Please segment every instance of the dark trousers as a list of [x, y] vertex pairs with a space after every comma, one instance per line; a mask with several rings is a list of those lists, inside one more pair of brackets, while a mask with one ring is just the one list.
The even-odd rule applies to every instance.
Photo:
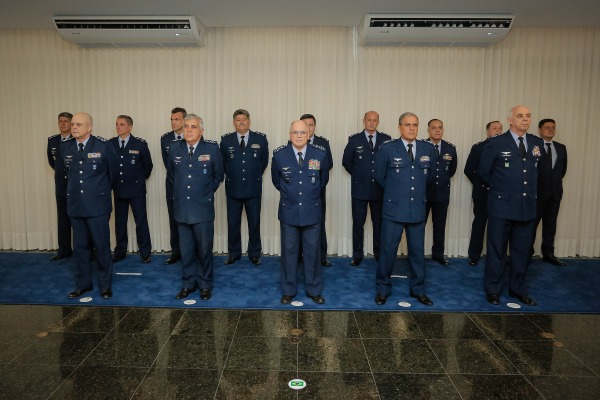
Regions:
[[305, 292], [311, 296], [316, 296], [321, 294], [323, 289], [322, 274], [322, 268], [320, 262], [319, 251], [319, 236], [320, 224], [316, 224], [305, 226], [297, 226], [280, 223], [281, 239], [281, 289], [283, 295], [295, 296], [297, 289], [297, 274], [300, 246], [302, 244], [305, 285]]
[[432, 250], [432, 257], [444, 257], [445, 234], [445, 230], [447, 217], [448, 203], [444, 202], [428, 202], [426, 204], [426, 219], [428, 218], [431, 210], [432, 218], [433, 241]]
[[71, 241], [72, 240], [71, 229], [71, 222], [67, 212], [67, 200], [66, 196], [60, 196], [56, 195], [57, 214], [58, 248], [57, 255], [64, 256], [69, 256], [73, 253]]
[[173, 187], [167, 178], [166, 183], [166, 200], [168, 212], [169, 219], [170, 235], [170, 244], [171, 248], [172, 256], [181, 257], [180, 244], [179, 233], [178, 228], [178, 224], [175, 220], [174, 216], [173, 195]]
[[111, 289], [112, 281], [112, 258], [110, 246], [110, 229], [109, 224], [110, 214], [94, 217], [71, 217], [71, 223], [73, 228], [74, 246], [74, 254], [76, 262], [76, 288], [82, 290], [93, 286], [92, 281], [92, 262], [91, 258], [93, 249], [90, 245], [92, 242], [95, 249], [96, 267], [99, 285], [101, 290], [107, 290]]
[[549, 256], [554, 255], [554, 244], [557, 225], [557, 219], [560, 207], [560, 202], [553, 199], [543, 200], [537, 200], [537, 214], [535, 228], [533, 235], [532, 246], [535, 242], [537, 228], [541, 220], [542, 223], [542, 239], [541, 250], [543, 256]]
[[249, 257], [260, 257], [262, 251], [260, 230], [261, 197], [255, 197], [242, 199], [227, 197], [227, 212], [228, 234], [228, 252], [230, 257], [236, 258], [240, 257], [242, 248], [241, 243], [241, 220], [243, 208], [245, 207], [248, 226], [248, 231], [249, 237], [247, 251]]
[[364, 200], [352, 198], [351, 206], [352, 206], [353, 229], [352, 233], [353, 241], [353, 257], [362, 259], [364, 256], [364, 252], [363, 248], [364, 244], [364, 225], [366, 221], [367, 213], [367, 207], [370, 207], [372, 226], [373, 224], [373, 246], [375, 258], [378, 258], [380, 251], [381, 227], [382, 219], [382, 200]]
[[387, 295], [391, 294], [392, 282], [391, 276], [397, 252], [401, 239], [403, 231], [406, 231], [408, 250], [408, 260], [411, 272], [410, 279], [410, 292], [418, 296], [424, 294], [425, 269], [424, 246], [425, 221], [414, 223], [407, 223], [392, 221], [387, 219], [383, 219], [382, 224], [382, 230], [381, 234], [385, 241], [382, 246], [376, 273], [376, 290], [377, 294]]
[[326, 190], [327, 189], [323, 188], [320, 195], [321, 203], [322, 217], [320, 225], [320, 260], [326, 260], [327, 256], [327, 247], [328, 249], [326, 230], [325, 226], [326, 218]]
[[482, 202], [478, 201], [473, 203], [473, 209], [474, 217], [472, 225], [470, 240], [468, 250], [468, 257], [474, 260], [478, 260], [481, 256], [483, 249], [484, 238], [487, 222], [487, 201]]
[[213, 278], [213, 249], [214, 227], [214, 221], [209, 221], [195, 224], [178, 223], [180, 243], [182, 267], [182, 288], [191, 289], [198, 287], [201, 289], [211, 289]]
[[129, 198], [114, 198], [115, 214], [115, 224], [116, 246], [114, 250], [115, 256], [123, 256], [126, 254], [128, 245], [128, 237], [127, 230], [129, 209], [130, 205], [136, 226], [136, 234], [139, 251], [142, 257], [146, 257], [150, 255], [152, 248], [147, 216], [146, 195]]
[[[484, 286], [486, 293], [498, 295], [502, 292], [505, 270], [509, 267], [509, 289], [519, 295], [528, 295], [526, 276], [530, 260], [530, 251], [535, 225], [535, 220], [523, 221], [508, 220], [489, 216], [488, 223], [487, 251], [484, 278]], [[510, 250], [510, 256], [506, 255], [508, 246]]]

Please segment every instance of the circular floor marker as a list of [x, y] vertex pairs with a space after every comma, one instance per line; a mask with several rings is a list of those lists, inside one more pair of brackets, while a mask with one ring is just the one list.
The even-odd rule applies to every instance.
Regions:
[[294, 379], [290, 381], [289, 381], [288, 385], [291, 389], [296, 390], [300, 390], [305, 388], [306, 387], [306, 383], [304, 380], [298, 379]]
[[79, 302], [86, 303], [91, 301], [94, 299], [91, 297], [84, 297], [80, 299]]
[[511, 308], [517, 309], [521, 308], [521, 305], [520, 305], [516, 303], [507, 303], [507, 306]]
[[188, 305], [192, 305], [196, 304], [196, 300], [190, 299], [187, 300], [186, 301], [185, 299], [184, 304]]
[[398, 303], [398, 305], [401, 307], [407, 308], [412, 306], [411, 303], [405, 302], [403, 301]]
[[301, 301], [295, 301], [291, 302], [291, 305], [296, 307], [300, 307], [304, 305], [305, 304]]

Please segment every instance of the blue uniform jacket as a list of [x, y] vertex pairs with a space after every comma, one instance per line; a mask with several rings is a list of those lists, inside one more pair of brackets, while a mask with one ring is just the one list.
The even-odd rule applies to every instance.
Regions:
[[153, 168], [153, 164], [147, 142], [144, 140], [130, 135], [126, 146], [123, 152], [121, 152], [120, 145], [120, 139], [118, 136], [110, 139], [109, 142], [114, 146], [114, 150], [118, 160], [118, 176], [113, 190], [116, 198], [130, 198], [138, 196], [145, 196], [146, 192], [146, 181], [149, 177]]
[[478, 169], [478, 174], [489, 187], [488, 196], [488, 215], [497, 218], [519, 221], [528, 221], [536, 218], [537, 184], [538, 166], [543, 149], [543, 141], [537, 136], [530, 134], [526, 134], [527, 146], [527, 152], [525, 158], [521, 157], [518, 147], [509, 130], [503, 134], [496, 135], [490, 139], [483, 152]]
[[167, 178], [173, 185], [173, 194], [174, 216], [175, 220], [180, 223], [191, 224], [213, 221], [215, 217], [214, 202], [214, 193], [223, 181], [224, 177], [224, 171], [222, 159], [217, 142], [201, 138], [194, 151], [193, 157], [189, 159], [189, 148], [185, 140], [178, 140], [171, 143], [168, 156], [167, 171]]
[[487, 186], [478, 174], [477, 172], [480, 160], [484, 149], [488, 142], [488, 138], [473, 145], [465, 164], [464, 173], [473, 185], [472, 192], [472, 197], [473, 201], [478, 202], [487, 201]]
[[374, 176], [376, 155], [384, 142], [391, 140], [390, 136], [382, 132], [376, 132], [376, 141], [372, 151], [364, 131], [363, 131], [350, 136], [343, 153], [342, 164], [345, 169], [351, 176], [351, 197], [361, 200], [378, 200], [382, 199], [383, 193], [383, 189], [376, 181]]
[[67, 174], [67, 212], [70, 217], [93, 217], [111, 214], [112, 210], [111, 190], [116, 177], [117, 162], [113, 147], [103, 138], [96, 136], [90, 136], [81, 156], [79, 154], [77, 141], [73, 139], [61, 143], [60, 150], [60, 156], [56, 161], [56, 168], [64, 168]]
[[328, 184], [330, 168], [325, 150], [321, 147], [308, 144], [302, 168], [300, 169], [292, 143], [289, 143], [274, 150], [271, 166], [271, 175], [273, 184], [280, 194], [278, 217], [281, 222], [289, 225], [304, 226], [320, 223], [322, 217], [320, 192]]
[[[442, 139], [440, 142], [440, 148], [436, 163], [433, 168], [433, 179], [427, 184], [427, 201], [432, 202], [445, 203], [449, 203], [450, 195], [450, 181], [457, 169], [457, 153], [454, 145]], [[430, 138], [424, 141], [430, 142]]]
[[401, 139], [396, 139], [383, 143], [377, 155], [375, 165], [375, 177], [377, 181], [384, 189], [382, 218], [398, 222], [411, 223], [423, 222], [426, 217], [426, 185], [432, 178], [432, 169], [436, 161], [436, 154], [433, 146], [430, 142], [416, 141], [415, 163], [411, 164], [408, 153]]
[[260, 197], [262, 193], [263, 174], [268, 165], [269, 157], [268, 143], [265, 133], [249, 131], [246, 135], [244, 152], [240, 147], [236, 132], [229, 133], [222, 136], [220, 144], [220, 149], [223, 159], [226, 177], [225, 182], [226, 196], [234, 198], [247, 198]]
[[57, 169], [56, 166], [56, 162], [60, 155], [60, 145], [62, 141], [62, 137], [59, 133], [48, 138], [47, 150], [47, 154], [48, 162], [51, 167], [54, 171], [55, 189], [55, 195], [60, 196], [66, 196], [67, 186], [67, 176], [65, 171], [61, 168]]

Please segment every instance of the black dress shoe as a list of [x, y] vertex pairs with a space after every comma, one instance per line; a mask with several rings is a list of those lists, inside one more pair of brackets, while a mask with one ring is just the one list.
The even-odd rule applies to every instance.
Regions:
[[101, 295], [102, 298], [105, 299], [110, 299], [112, 297], [112, 293], [113, 294], [111, 289], [105, 289], [107, 290], [102, 290]]
[[534, 300], [526, 295], [520, 295], [514, 292], [510, 291], [509, 290], [509, 295], [512, 297], [516, 298], [522, 302], [523, 303], [529, 306], [536, 306], [537, 304]]
[[419, 302], [427, 306], [432, 306], [433, 304], [433, 302], [429, 299], [427, 295], [424, 294], [418, 295], [411, 293], [410, 292], [410, 297], [417, 299]]
[[114, 254], [112, 258], [112, 262], [115, 263], [120, 261], [126, 258], [126, 255], [118, 255]]
[[142, 263], [146, 264], [151, 262], [151, 256], [149, 255], [147, 256], [141, 256]]
[[351, 266], [356, 266], [360, 265], [363, 259], [362, 258], [354, 257], [356, 258], [352, 258], [351, 262]]
[[48, 260], [52, 261], [56, 261], [60, 260], [64, 258], [71, 257], [72, 255], [72, 253], [68, 253], [70, 254], [57, 254], [49, 258], [51, 259]]
[[293, 296], [285, 295], [284, 294], [281, 298], [280, 303], [283, 304], [290, 304], [293, 298]]
[[179, 293], [174, 297], [177, 299], [182, 299], [188, 297], [190, 293], [194, 292], [197, 289], [195, 288], [190, 289], [182, 288]]
[[175, 263], [179, 261], [181, 258], [180, 256], [172, 255], [165, 261], [164, 265], [170, 265]]
[[85, 293], [89, 292], [93, 290], [93, 287], [88, 287], [90, 288], [82, 289], [77, 289], [74, 291], [70, 293], [69, 292], [68, 298], [72, 298], [71, 299], [79, 297]]
[[255, 265], [259, 265], [261, 264], [261, 260], [260, 257], [251, 257], [250, 259], [251, 263]]
[[200, 299], [202, 300], [206, 300], [210, 299], [212, 295], [211, 290], [212, 289], [201, 289], [200, 294]]
[[324, 304], [325, 302], [325, 300], [323, 296], [321, 295], [312, 296], [307, 293], [307, 295], [314, 303], [319, 304]]
[[225, 265], [229, 265], [234, 263], [239, 260], [240, 260], [240, 257], [228, 257], [224, 262]]
[[476, 266], [478, 263], [478, 259], [473, 258], [469, 258], [468, 263], [471, 266]]
[[446, 266], [450, 265], [449, 261], [445, 258], [442, 256], [435, 256], [437, 257], [432, 257], [432, 260], [435, 261], [444, 266]]
[[543, 256], [543, 261], [554, 265], [564, 267], [566, 264], [559, 259], [553, 255], [547, 255]]
[[487, 302], [493, 305], [498, 305], [500, 304], [499, 297], [498, 295], [491, 294], [487, 294]]
[[328, 267], [330, 267], [332, 265], [330, 261], [326, 259], [322, 259], [321, 262], [321, 266]]
[[375, 299], [375, 303], [378, 305], [384, 305], [386, 302], [388, 296], [386, 295], [381, 294], [377, 294]]

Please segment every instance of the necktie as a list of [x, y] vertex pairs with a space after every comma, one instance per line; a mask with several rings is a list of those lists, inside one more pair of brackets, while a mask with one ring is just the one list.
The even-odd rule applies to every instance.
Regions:
[[240, 146], [243, 152], [244, 149], [245, 151], [245, 140], [244, 142], [245, 136], [242, 136], [241, 139]]
[[181, 135], [178, 135], [177, 138], [177, 140], [181, 140]]
[[373, 140], [372, 142], [373, 135], [369, 135], [369, 142], [371, 149], [372, 151], [374, 147]]
[[435, 144], [437, 145], [434, 145], [435, 149], [437, 155], [439, 156], [439, 145]]
[[520, 137], [518, 138], [519, 142], [519, 150], [523, 159], [526, 155], [526, 150], [524, 144], [523, 137]]
[[121, 140], [121, 145], [120, 149], [122, 153], [123, 152], [125, 145], [125, 141], [123, 140]]
[[414, 155], [412, 151], [413, 144], [409, 144], [407, 145], [408, 147], [408, 151], [411, 161], [411, 163], [414, 163]]
[[189, 146], [189, 159], [191, 160], [193, 156], [194, 151], [194, 147], [193, 146]]
[[83, 143], [79, 143], [78, 145], [79, 149], [78, 151], [80, 156], [83, 153], [84, 145]]
[[547, 153], [550, 165], [553, 167], [554, 166], [553, 157], [552, 148], [550, 143], [546, 143], [547, 149]]
[[298, 163], [300, 168], [304, 167], [303, 166], [303, 161], [302, 152], [298, 152], [297, 155], [298, 153]]

